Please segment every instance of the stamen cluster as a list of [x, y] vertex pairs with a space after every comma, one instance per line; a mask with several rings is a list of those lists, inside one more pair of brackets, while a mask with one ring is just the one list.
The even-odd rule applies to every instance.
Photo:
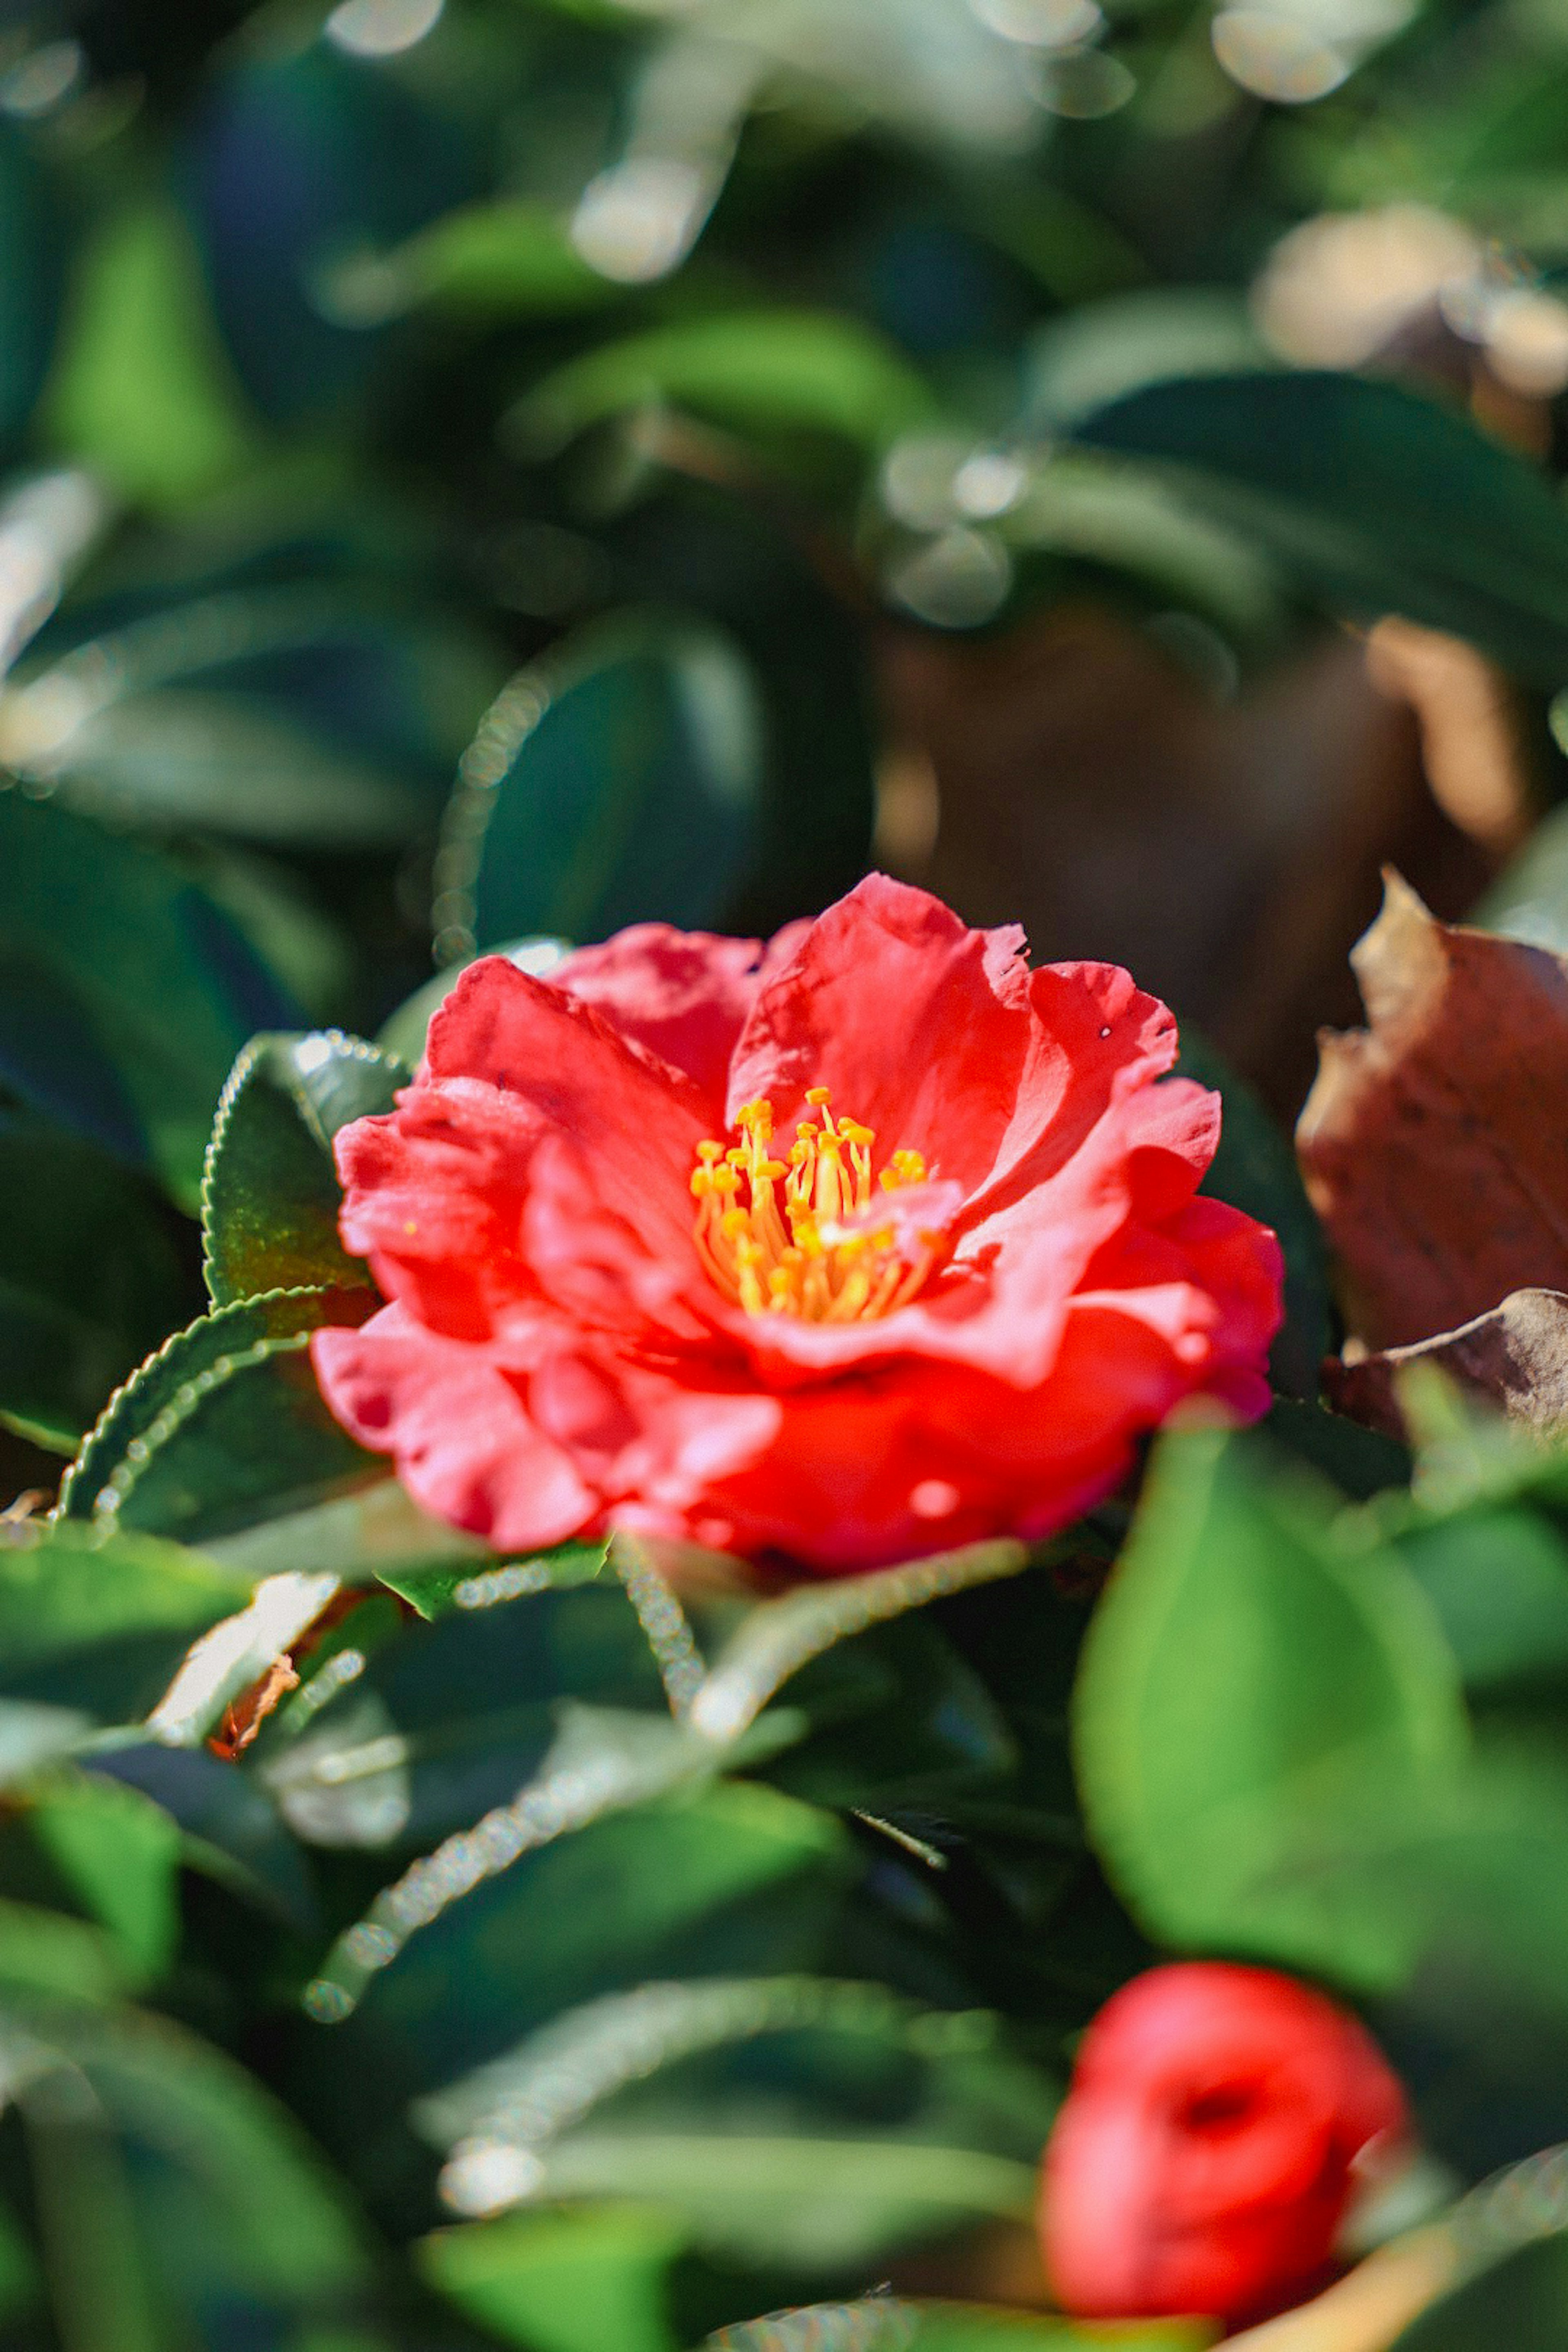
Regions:
[[[805, 1101], [821, 1118], [799, 1119], [784, 1161], [771, 1156], [774, 1112], [765, 1097], [745, 1103], [736, 1116], [742, 1140], [728, 1148], [717, 1139], [701, 1141], [689, 1184], [699, 1204], [694, 1237], [704, 1266], [721, 1291], [750, 1315], [780, 1314], [822, 1323], [880, 1318], [910, 1301], [926, 1281], [941, 1248], [941, 1234], [879, 1218], [872, 1182], [874, 1130], [848, 1118], [834, 1118], [828, 1087], [808, 1088]], [[926, 1183], [929, 1175], [920, 1151], [900, 1148], [877, 1179], [883, 1194]]]

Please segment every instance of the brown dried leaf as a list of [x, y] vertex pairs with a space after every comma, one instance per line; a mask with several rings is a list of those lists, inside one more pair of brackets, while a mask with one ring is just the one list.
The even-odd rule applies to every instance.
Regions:
[[1388, 1349], [1454, 1332], [1520, 1289], [1568, 1290], [1568, 962], [1544, 950], [1437, 921], [1399, 876], [1386, 872], [1384, 910], [1352, 954], [1369, 1027], [1320, 1038], [1320, 1070], [1298, 1125], [1297, 1148], [1307, 1189], [1339, 1257], [1353, 1326], [1373, 1348]]
[[1547, 1442], [1568, 1436], [1568, 1296], [1558, 1290], [1532, 1288], [1514, 1292], [1496, 1307], [1459, 1328], [1426, 1340], [1324, 1367], [1324, 1390], [1334, 1409], [1387, 1434], [1403, 1438], [1406, 1433], [1398, 1391], [1398, 1374], [1407, 1367], [1430, 1364], [1449, 1376], [1468, 1393], [1496, 1409], [1526, 1433]]

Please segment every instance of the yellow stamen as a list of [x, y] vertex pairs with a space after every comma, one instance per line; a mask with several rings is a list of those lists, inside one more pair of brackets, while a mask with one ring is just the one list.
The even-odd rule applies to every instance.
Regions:
[[[931, 1231], [901, 1241], [896, 1224], [844, 1226], [845, 1217], [861, 1217], [872, 1201], [874, 1130], [848, 1118], [835, 1120], [826, 1087], [807, 1088], [805, 1101], [820, 1118], [800, 1119], [784, 1157], [771, 1157], [774, 1114], [766, 1097], [746, 1103], [737, 1112], [738, 1144], [708, 1139], [699, 1144], [690, 1188], [699, 1205], [694, 1237], [703, 1265], [721, 1291], [746, 1312], [834, 1322], [880, 1318], [910, 1302], [925, 1284], [942, 1255], [942, 1235]], [[879, 1175], [882, 1190], [891, 1192], [927, 1181], [926, 1162], [919, 1151], [900, 1148]]]

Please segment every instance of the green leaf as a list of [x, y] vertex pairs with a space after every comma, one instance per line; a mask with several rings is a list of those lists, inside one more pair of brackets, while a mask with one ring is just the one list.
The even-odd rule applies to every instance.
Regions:
[[465, 2314], [504, 2340], [542, 2352], [680, 2352], [666, 2313], [666, 2274], [685, 2242], [679, 2221], [657, 2209], [602, 2205], [583, 2211], [521, 2215], [437, 2231], [417, 2242], [415, 2257], [425, 2278]]
[[1519, 2250], [1435, 2303], [1398, 2336], [1389, 2352], [1479, 2352], [1479, 2347], [1509, 2347], [1510, 2352], [1552, 2352], [1568, 2336], [1568, 2236], [1554, 2234]]
[[41, 1442], [71, 1453], [112, 1391], [194, 1304], [167, 1210], [145, 1179], [88, 1142], [39, 1119], [0, 1114], [0, 1420]]
[[240, 1054], [220, 1099], [206, 1160], [203, 1190], [204, 1271], [215, 1306], [285, 1287], [374, 1287], [363, 1261], [350, 1256], [337, 1236], [342, 1195], [332, 1158], [332, 1140], [342, 1128], [362, 1118], [388, 1111], [411, 1072], [366, 1042], [332, 1031], [256, 1037]]
[[939, 412], [933, 393], [891, 346], [857, 320], [827, 314], [773, 309], [703, 317], [597, 348], [547, 377], [510, 415], [509, 428], [532, 444], [561, 445], [588, 426], [623, 411], [653, 404], [673, 404], [740, 431], [831, 435], [869, 454]]
[[163, 1976], [172, 1961], [180, 1933], [176, 1888], [181, 1841], [177, 1825], [160, 1806], [138, 1790], [89, 1772], [54, 1775], [29, 1791], [28, 1829], [86, 1912], [98, 1920], [109, 1936], [127, 1984], [146, 1985]]
[[0, 696], [0, 754], [16, 772], [93, 817], [314, 851], [395, 852], [425, 830], [477, 719], [506, 675], [494, 648], [476, 631], [366, 583], [245, 580], [173, 600], [160, 579], [155, 607], [129, 619], [110, 605], [112, 624], [26, 672]]
[[688, 2240], [731, 2257], [805, 2267], [822, 2275], [873, 2259], [902, 2239], [952, 2226], [978, 2210], [1010, 2219], [1028, 2213], [1036, 2192], [1036, 2165], [1056, 2104], [1048, 2084], [1001, 2048], [992, 2018], [932, 2011], [874, 1984], [791, 1975], [645, 1983], [558, 2017], [514, 2053], [417, 2105], [416, 2126], [452, 2152], [440, 2184], [448, 2203], [469, 2213], [531, 2197], [622, 2195], [679, 2213]]
[[470, 1556], [377, 1568], [377, 1581], [406, 1601], [423, 1618], [430, 1622], [454, 1612], [472, 1612], [533, 1592], [563, 1589], [596, 1580], [605, 1565], [608, 1548], [606, 1539], [590, 1543], [565, 1543], [542, 1554], [505, 1561], [488, 1558], [482, 1566]]
[[725, 2327], [708, 2339], [708, 2352], [816, 2352], [830, 2343], [834, 2352], [1197, 2352], [1214, 2341], [1214, 2329], [1204, 2321], [1096, 2322], [1082, 2326], [1055, 2315], [1027, 2314], [995, 2307], [910, 2301], [879, 2294], [858, 2304], [808, 2306]]
[[730, 1742], [745, 1731], [792, 1675], [842, 1640], [969, 1587], [1020, 1572], [1029, 1562], [1024, 1545], [1004, 1541], [980, 1545], [859, 1576], [800, 1586], [780, 1599], [749, 1610], [692, 1699], [689, 1718], [693, 1729], [715, 1742]]
[[259, 454], [260, 438], [222, 351], [190, 236], [174, 207], [156, 203], [112, 205], [81, 262], [71, 297], [66, 340], [46, 396], [45, 427], [54, 446], [92, 467], [127, 498], [153, 505], [179, 506], [231, 478]]
[[215, 1309], [172, 1338], [120, 1391], [88, 1437], [61, 1486], [60, 1507], [67, 1517], [194, 1540], [229, 1533], [281, 1512], [300, 1509], [385, 1476], [384, 1467], [340, 1430], [320, 1396], [307, 1355], [310, 1333], [325, 1325], [361, 1321], [377, 1302], [374, 1291], [301, 1288], [275, 1291]]
[[[369, 2268], [358, 2224], [337, 2184], [305, 2143], [290, 2116], [237, 2065], [185, 2031], [151, 2015], [48, 2000], [7, 2002], [0, 2032], [34, 2059], [15, 2094], [36, 2162], [51, 2159], [47, 2185], [71, 2214], [79, 2273], [68, 2287], [105, 2273], [100, 2235], [116, 2224], [165, 2322], [133, 2340], [152, 2352], [172, 2340], [200, 2342], [213, 2310], [243, 2309], [264, 2340], [293, 2341], [287, 2329], [309, 2317], [345, 2324], [367, 2289]], [[60, 2243], [45, 2218], [51, 2286], [58, 2294]], [[74, 2105], [58, 2096], [62, 2070], [87, 2092]], [[120, 2346], [134, 2339], [106, 2327], [81, 2342]], [[124, 2203], [120, 2214], [91, 2190], [100, 2179]]]
[[1224, 1121], [1219, 1147], [1201, 1190], [1237, 1207], [1276, 1231], [1286, 1258], [1285, 1324], [1273, 1343], [1269, 1364], [1275, 1385], [1298, 1399], [1315, 1400], [1319, 1391], [1321, 1364], [1331, 1343], [1326, 1252], [1321, 1231], [1305, 1193], [1292, 1144], [1250, 1087], [1238, 1077], [1205, 1037], [1184, 1024], [1178, 1070], [1221, 1095]]
[[[531, 1576], [527, 1565], [480, 1570], [464, 1601], [432, 1625], [411, 1623], [373, 1646], [361, 1635], [358, 1611], [346, 1630], [362, 1661], [346, 1678], [331, 1656], [310, 1664], [304, 1685], [268, 1722], [252, 1753], [251, 1768], [298, 1835], [328, 1846], [424, 1844], [507, 1803], [538, 1769], [556, 1738], [561, 1701], [576, 1698], [604, 1709], [644, 1707], [662, 1730], [670, 1729], [658, 1677], [632, 1609], [613, 1581], [552, 1591], [548, 1560]], [[577, 1566], [594, 1567], [592, 1548], [582, 1548]]]
[[647, 2201], [674, 2211], [715, 2251], [741, 2263], [776, 2263], [818, 2273], [861, 2265], [900, 2244], [982, 2221], [1026, 2221], [1038, 2193], [1036, 2166], [964, 2147], [868, 2135], [846, 2137], [736, 2131], [580, 2132], [562, 2143], [547, 2166], [546, 2179], [552, 2195], [623, 2198]]
[[1228, 289], [1206, 287], [1142, 288], [1066, 310], [1036, 334], [1028, 352], [1028, 404], [1032, 421], [1046, 432], [1058, 433], [1135, 391], [1160, 381], [1227, 374], [1264, 367], [1268, 354], [1243, 298]]
[[175, 1747], [159, 1739], [99, 1750], [89, 1760], [95, 1780], [113, 1779], [152, 1800], [181, 1832], [183, 1860], [305, 1935], [320, 1932], [315, 1900], [301, 1853], [257, 1780], [201, 1748]]
[[201, 1555], [142, 1535], [112, 1534], [64, 1520], [46, 1528], [18, 1530], [0, 1549], [0, 1692], [52, 1706], [81, 1710], [112, 1723], [133, 1720], [155, 1702], [195, 1637], [244, 1603], [249, 1586]]
[[1162, 383], [1121, 400], [1078, 425], [1078, 437], [1089, 445], [1177, 468], [1196, 502], [1248, 532], [1332, 609], [1369, 621], [1389, 612], [1471, 639], [1515, 673], [1555, 688], [1568, 677], [1568, 522], [1560, 499], [1538, 471], [1452, 410], [1385, 380], [1319, 373], [1267, 373]]
[[752, 672], [730, 639], [707, 625], [647, 614], [587, 630], [541, 667], [519, 675], [490, 709], [465, 761], [443, 831], [442, 887], [436, 903], [437, 952], [445, 961], [531, 935], [597, 939], [634, 920], [657, 918], [690, 928], [720, 919], [733, 897], [753, 846], [764, 754], [763, 718]]
[[[408, 1872], [335, 1947], [308, 2000], [312, 2014], [328, 2021], [348, 2018], [363, 1993], [363, 2029], [374, 2047], [401, 2046], [406, 2097], [493, 2055], [565, 2005], [668, 1969], [668, 1955], [689, 1949], [710, 1928], [726, 1953], [751, 1949], [739, 1920], [755, 1907], [771, 1963], [790, 1965], [822, 1932], [821, 1906], [807, 1888], [838, 1889], [849, 1851], [833, 1818], [752, 1783], [722, 1782], [661, 1798], [690, 1755], [679, 1727], [649, 1717], [631, 1718], [644, 1729], [642, 1787], [637, 1786], [631, 1742], [619, 1759], [603, 1727], [583, 1722], [556, 1780], [542, 1772], [532, 1790], [550, 1792], [554, 1814], [525, 1794], [512, 1809], [526, 1832], [510, 1850], [492, 1815], [488, 1842], [466, 1835]], [[596, 1799], [590, 1769], [596, 1760], [622, 1769], [619, 1790]], [[460, 2006], [449, 2000], [454, 1973], [467, 1987]], [[344, 2029], [350, 2046], [363, 2031], [357, 2022]], [[562, 1801], [576, 1798], [575, 1819]]]
[[[60, 1911], [0, 1898], [0, 2003], [6, 1993], [17, 1991], [83, 2001], [106, 2001], [125, 1990], [125, 1973], [119, 1956], [100, 1928]], [[0, 2312], [5, 2308], [4, 2286], [0, 2284]], [[4, 2256], [0, 2254], [0, 2281], [4, 2276]]]
[[446, 215], [387, 253], [350, 257], [330, 272], [328, 281], [340, 310], [379, 320], [426, 304], [465, 319], [546, 317], [596, 308], [623, 299], [621, 289], [581, 258], [557, 216], [543, 205], [517, 196], [473, 203]]
[[1468, 1741], [1454, 1666], [1419, 1587], [1390, 1552], [1331, 1519], [1313, 1488], [1266, 1483], [1247, 1446], [1208, 1432], [1165, 1439], [1159, 1450], [1131, 1541], [1089, 1631], [1075, 1699], [1075, 1756], [1090, 1832], [1110, 1874], [1147, 1930], [1179, 1948], [1247, 1951], [1372, 1988], [1397, 1984], [1422, 1942], [1421, 1926], [1392, 1902], [1378, 1903], [1365, 1871], [1335, 1872], [1370, 1837], [1395, 1840], [1423, 1832], [1453, 1788]]
[[27, 1100], [131, 1158], [146, 1154], [180, 1204], [195, 1210], [214, 1108], [239, 1048], [258, 1028], [287, 1026], [289, 1004], [224, 915], [172, 862], [51, 804], [31, 802], [14, 790], [0, 793], [0, 1080]]
[[51, 362], [60, 310], [65, 239], [51, 178], [43, 168], [31, 129], [12, 118], [0, 130], [0, 439], [10, 448], [30, 415]]
[[496, 1556], [483, 1541], [424, 1512], [390, 1473], [353, 1492], [307, 1508], [282, 1510], [254, 1526], [212, 1541], [208, 1554], [253, 1581], [300, 1570], [328, 1574], [347, 1583], [363, 1583], [382, 1578], [384, 1570], [415, 1579], [425, 1573], [477, 1574], [496, 1564]]

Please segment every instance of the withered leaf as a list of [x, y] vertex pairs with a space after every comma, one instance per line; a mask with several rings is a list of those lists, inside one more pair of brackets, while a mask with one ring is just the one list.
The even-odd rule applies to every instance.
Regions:
[[1398, 1373], [1408, 1366], [1431, 1365], [1451, 1377], [1468, 1395], [1501, 1412], [1516, 1427], [1542, 1441], [1557, 1441], [1568, 1434], [1568, 1293], [1532, 1287], [1513, 1292], [1498, 1306], [1458, 1328], [1412, 1345], [1370, 1353], [1355, 1361], [1336, 1361], [1324, 1368], [1324, 1390], [1334, 1409], [1395, 1438], [1406, 1435], [1398, 1393]]
[[1320, 1038], [1320, 1070], [1297, 1127], [1297, 1149], [1307, 1189], [1339, 1259], [1352, 1326], [1372, 1348], [1393, 1348], [1457, 1330], [1520, 1289], [1568, 1290], [1568, 962], [1547, 951], [1436, 920], [1400, 877], [1387, 872], [1384, 909], [1352, 954], [1369, 1027]]

